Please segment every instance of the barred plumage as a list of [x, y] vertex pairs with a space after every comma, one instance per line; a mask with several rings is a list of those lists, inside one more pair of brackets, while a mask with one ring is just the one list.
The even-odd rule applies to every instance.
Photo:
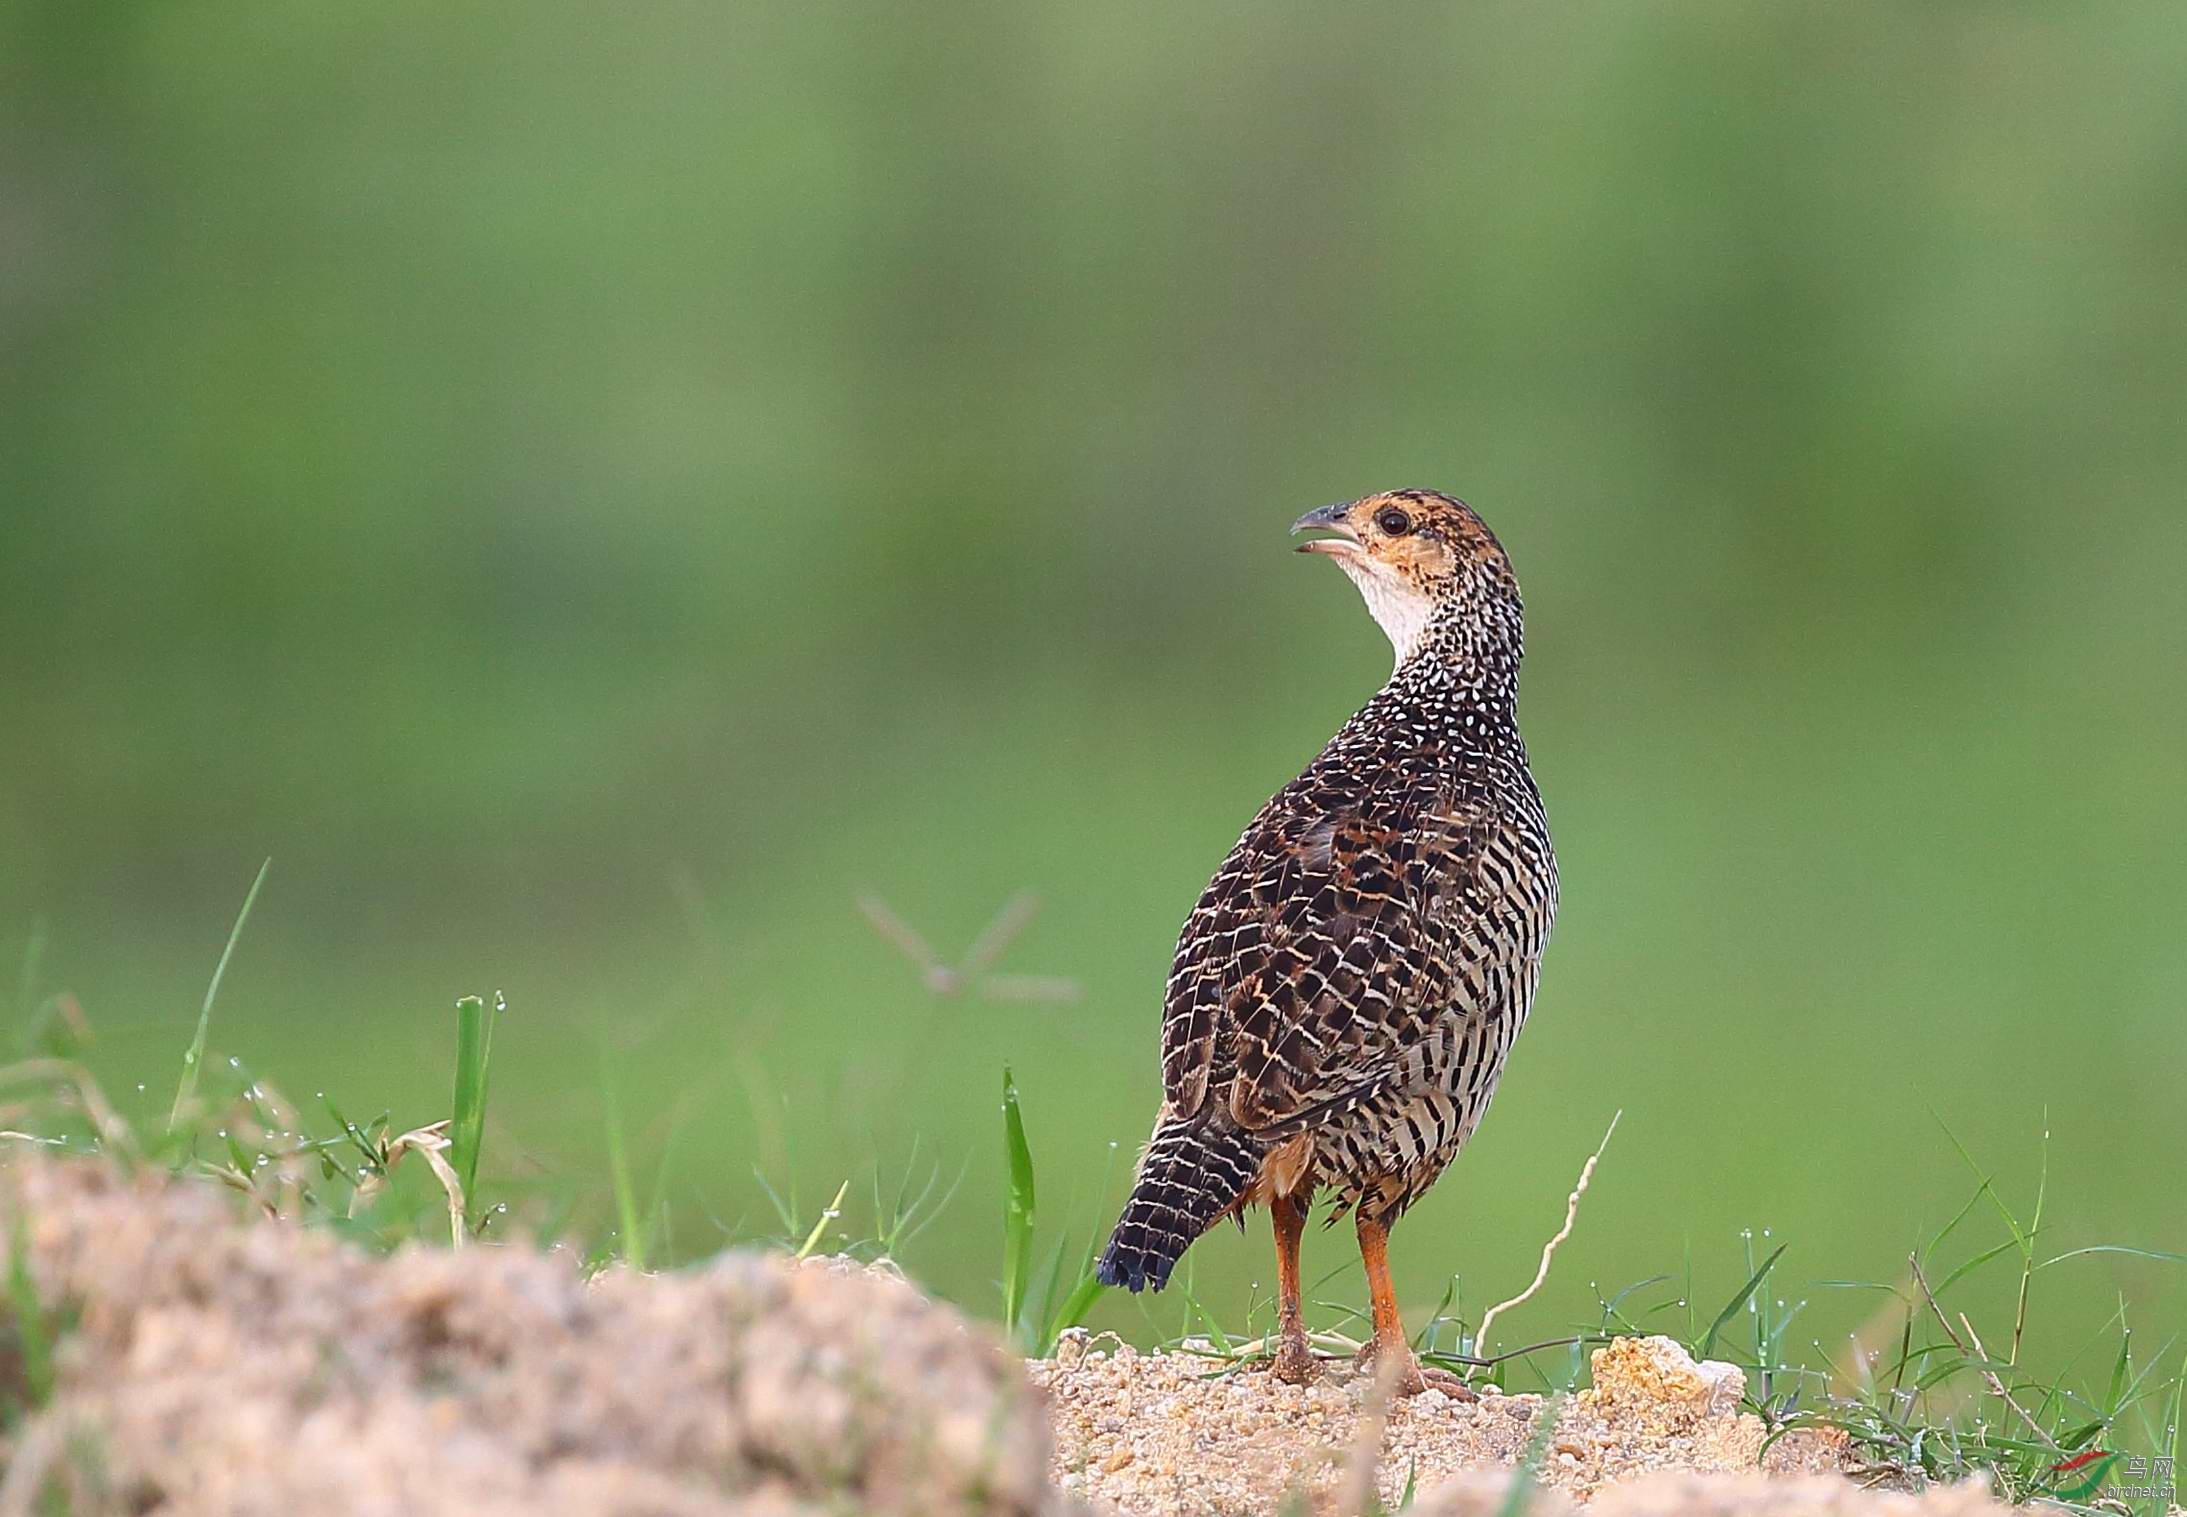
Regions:
[[1234, 1128], [1217, 1130], [1187, 1120], [1158, 1127], [1142, 1155], [1134, 1188], [1100, 1263], [1103, 1279], [1131, 1290], [1162, 1289], [1186, 1247], [1209, 1228], [1258, 1174], [1266, 1150], [1258, 1139]]
[[1355, 581], [1398, 652], [1393, 676], [1299, 777], [1266, 803], [1223, 863], [1185, 923], [1165, 997], [1162, 1037], [1163, 1104], [1132, 1195], [1098, 1270], [1108, 1283], [1160, 1289], [1181, 1252], [1219, 1218], [1252, 1203], [1276, 1208], [1284, 1347], [1275, 1368], [1292, 1379], [1312, 1372], [1296, 1301], [1297, 1225], [1318, 1188], [1355, 1215], [1374, 1293], [1376, 1351], [1402, 1355], [1401, 1389], [1426, 1383], [1403, 1340], [1381, 1250], [1388, 1228], [1439, 1176], [1479, 1123], [1531, 1004], [1558, 894], [1554, 856], [1515, 714], [1523, 626], [1517, 585], [1502, 547], [1468, 506], [1433, 491], [1399, 491], [1309, 513], [1298, 525], [1336, 532], [1301, 549], [1331, 555]]

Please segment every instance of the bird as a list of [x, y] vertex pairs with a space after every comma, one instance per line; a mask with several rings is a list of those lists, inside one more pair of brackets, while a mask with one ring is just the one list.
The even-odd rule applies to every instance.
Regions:
[[1358, 1357], [1401, 1396], [1432, 1388], [1470, 1398], [1458, 1376], [1421, 1366], [1404, 1331], [1386, 1253], [1391, 1226], [1433, 1185], [1480, 1124], [1533, 1003], [1559, 894], [1554, 849], [1515, 713], [1524, 634], [1520, 592], [1508, 555], [1481, 517], [1459, 499], [1430, 489], [1404, 489], [1319, 508], [1294, 522], [1300, 552], [1329, 558], [1352, 580], [1395, 651], [1391, 677], [1247, 826], [1184, 921], [1165, 991], [1161, 1025], [1161, 1102], [1128, 1199], [1095, 1269], [1099, 1281], [1131, 1291], [1163, 1288], [1183, 1251], [1220, 1221], [1266, 1206], [1277, 1253], [1278, 1324], [1269, 1367], [1279, 1380], [1302, 1385], [1320, 1372], [1300, 1309], [1300, 1242], [1317, 1193], [1334, 1197], [1329, 1222], [1351, 1213], [1369, 1287], [1372, 1330]]

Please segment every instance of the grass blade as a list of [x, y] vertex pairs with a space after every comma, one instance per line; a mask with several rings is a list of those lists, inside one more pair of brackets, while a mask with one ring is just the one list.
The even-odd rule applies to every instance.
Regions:
[[847, 1192], [850, 1181], [846, 1178], [827, 1207], [823, 1208], [805, 1239], [795, 1253], [795, 1258], [801, 1261], [811, 1256], [822, 1240], [825, 1230], [830, 1223], [840, 1218], [842, 1204]]
[[8, 1268], [8, 1293], [14, 1319], [15, 1355], [25, 1402], [23, 1411], [34, 1411], [46, 1405], [53, 1388], [52, 1344], [45, 1313], [29, 1271], [29, 1249], [26, 1220], [18, 1213], [10, 1240]]
[[2131, 1358], [2131, 1332], [2122, 1333], [2119, 1350], [2113, 1369], [2107, 1396], [2103, 1405], [2104, 1419], [2107, 1424], [2116, 1417], [2123, 1404], [2123, 1395], [2127, 1387]]
[[1035, 1203], [1034, 1167], [1024, 1129], [1017, 1090], [1007, 1065], [1003, 1074], [1003, 1108], [1008, 1181], [1004, 1215], [1003, 1304], [1004, 1326], [1014, 1334], [1023, 1335], [1022, 1315], [1030, 1279]]
[[2070, 1250], [2046, 1259], [2035, 1265], [2035, 1269], [2041, 1270], [2078, 1257], [2109, 1254], [2140, 1258], [2157, 1262], [2187, 1263], [2187, 1254], [2169, 1251], [2121, 1245], [2093, 1245]]
[[1045, 1341], [1039, 1348], [1043, 1355], [1052, 1354], [1064, 1331], [1082, 1324], [1095, 1301], [1103, 1294], [1106, 1288], [1089, 1268], [1080, 1278], [1075, 1287], [1052, 1317]]
[[630, 1269], [643, 1273], [646, 1268], [646, 1249], [636, 1193], [631, 1178], [617, 1100], [612, 1080], [603, 1066], [603, 1096], [609, 1164], [623, 1240], [623, 1257]]
[[[2160, 1436], [2168, 1429], [2169, 1445], [2167, 1452], [2172, 1459], [2175, 1472], [2179, 1467], [2182, 1440], [2180, 1427], [2183, 1409], [2183, 1392], [2187, 1392], [2187, 1356], [2183, 1356], [2178, 1376], [2174, 1382], [2166, 1414], [2165, 1429], [2160, 1429]], [[2166, 1504], [2162, 1497], [2155, 1497], [2151, 1503], [2151, 1511], [2161, 1511]]]
[[450, 1159], [474, 1218], [479, 1214], [475, 1180], [482, 1142], [483, 1119], [486, 1106], [488, 1056], [492, 1026], [484, 999], [468, 995], [457, 1002], [457, 1050], [452, 1115], [449, 1131], [451, 1147]]
[[2015, 1241], [2010, 1238], [1974, 1255], [1950, 1272], [1935, 1288], [1937, 1294], [1941, 1297], [1960, 1281], [1991, 1260], [2020, 1247]]
[[1699, 1358], [1709, 1358], [1719, 1333], [1731, 1320], [1760, 1286], [1788, 1245], [1780, 1244], [1760, 1265], [1742, 1288], [1715, 1318], [1703, 1339]]
[[1942, 1245], [1980, 1204], [1989, 1193], [1989, 1183], [1984, 1181], [1951, 1220], [1932, 1238], [1924, 1249], [1922, 1257], [1926, 1260], [1933, 1260]]
[[172, 1132], [179, 1126], [184, 1110], [194, 1097], [200, 1065], [206, 1049], [210, 1016], [221, 984], [238, 941], [269, 871], [271, 862], [270, 856], [263, 862], [236, 918], [204, 997], [192, 1041], [185, 1053], [182, 1074], [168, 1123], [168, 1131]]

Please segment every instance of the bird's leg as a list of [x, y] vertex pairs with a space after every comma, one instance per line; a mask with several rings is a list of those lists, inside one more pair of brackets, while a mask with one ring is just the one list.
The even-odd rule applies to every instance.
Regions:
[[1301, 1302], [1300, 1247], [1307, 1216], [1307, 1205], [1291, 1196], [1275, 1196], [1270, 1204], [1277, 1258], [1279, 1308], [1277, 1349], [1271, 1361], [1271, 1374], [1289, 1384], [1306, 1384], [1319, 1373], [1303, 1322]]
[[1461, 1378], [1448, 1371], [1419, 1365], [1402, 1323], [1387, 1261], [1388, 1223], [1362, 1212], [1357, 1215], [1357, 1233], [1370, 1292], [1372, 1336], [1360, 1356], [1379, 1375], [1389, 1375], [1391, 1395], [1409, 1397], [1431, 1387], [1456, 1400], [1472, 1401], [1478, 1398]]

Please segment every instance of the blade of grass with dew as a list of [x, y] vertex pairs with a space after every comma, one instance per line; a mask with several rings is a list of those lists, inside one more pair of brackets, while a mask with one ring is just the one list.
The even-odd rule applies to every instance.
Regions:
[[2047, 1108], [2044, 1113], [2042, 1145], [2036, 1196], [2028, 1230], [2028, 1240], [2021, 1250], [2022, 1262], [2014, 1321], [2007, 1358], [2009, 1363], [2018, 1366], [2027, 1317], [2031, 1284], [2035, 1268], [2035, 1240], [2043, 1235], [2043, 1219], [2048, 1186], [2048, 1160], [2050, 1141], [2050, 1124]]
[[475, 1177], [480, 1154], [487, 1093], [487, 1073], [491, 1024], [485, 1001], [479, 996], [466, 996], [457, 1001], [457, 1046], [451, 1123], [449, 1128], [451, 1164], [460, 1181], [473, 1221], [479, 1212]]
[[[1075, 1284], [1060, 1306], [1054, 1306], [1051, 1290], [1051, 1310], [1039, 1349], [1043, 1355], [1052, 1353], [1064, 1330], [1081, 1325], [1094, 1304], [1108, 1289], [1096, 1276], [1096, 1267], [1102, 1235], [1097, 1229], [1089, 1232], [1084, 1250], [1079, 1261]], [[1107, 1198], [1112, 1178], [1116, 1149], [1112, 1142], [1105, 1162], [1099, 1196]]]
[[1644, 1289], [1669, 1282], [1673, 1277], [1667, 1274], [1658, 1274], [1631, 1283], [1601, 1302], [1601, 1328], [1607, 1333], [1613, 1325], [1627, 1333], [1637, 1334], [1640, 1330], [1639, 1324], [1627, 1318], [1621, 1309], [1626, 1299]]
[[1010, 1069], [1006, 1065], [1003, 1074], [1003, 1111], [1008, 1180], [1004, 1214], [1003, 1313], [1005, 1329], [1023, 1339], [1022, 1317], [1032, 1264], [1032, 1239], [1036, 1202], [1034, 1167], [1024, 1129], [1018, 1094]]
[[[2169, 1453], [2175, 1473], [2180, 1469], [2181, 1437], [2181, 1423], [2183, 1411], [2183, 1393], [2187, 1393], [2187, 1355], [2183, 1355], [2179, 1372], [2173, 1386], [2165, 1419], [2165, 1426], [2159, 1434], [2169, 1439]], [[2149, 1510], [2153, 1514], [2161, 1514], [2168, 1502], [2160, 1495], [2152, 1497]]]
[[636, 1192], [630, 1175], [619, 1108], [612, 1079], [603, 1065], [603, 1097], [606, 1137], [611, 1176], [623, 1238], [623, 1260], [633, 1270], [642, 1273], [646, 1267], [646, 1252]]
[[2187, 1253], [2182, 1253], [2123, 1245], [2093, 1245], [2070, 1250], [2044, 1260], [2035, 1266], [2038, 1271], [2071, 1259], [2092, 1255], [2123, 1255], [2158, 1262], [2187, 1263]]
[[1763, 1282], [1788, 1245], [1780, 1244], [1754, 1272], [1743, 1287], [1720, 1312], [1704, 1336], [1698, 1357], [1705, 1359], [1711, 1356], [1718, 1336]]
[[2118, 1355], [2115, 1359], [2107, 1393], [2102, 1409], [2107, 1424], [2116, 1418], [2123, 1403], [2123, 1394], [2126, 1390], [2131, 1363], [2131, 1331], [2122, 1333]]
[[770, 1202], [783, 1231], [782, 1241], [786, 1244], [789, 1238], [797, 1233], [798, 1225], [795, 1219], [796, 1208], [794, 1185], [790, 1200], [786, 1202], [762, 1171], [756, 1165], [753, 1169], [754, 1179]]
[[270, 856], [262, 864], [238, 913], [203, 1000], [193, 1038], [184, 1056], [183, 1070], [167, 1126], [170, 1134], [179, 1127], [186, 1106], [194, 1098], [200, 1065], [206, 1049], [210, 1017], [220, 987], [234, 951], [270, 868]]
[[796, 1252], [795, 1257], [800, 1260], [808, 1258], [819, 1244], [828, 1224], [841, 1216], [841, 1208], [850, 1182], [847, 1177], [842, 1183], [829, 1205], [823, 1208], [803, 1242]]

